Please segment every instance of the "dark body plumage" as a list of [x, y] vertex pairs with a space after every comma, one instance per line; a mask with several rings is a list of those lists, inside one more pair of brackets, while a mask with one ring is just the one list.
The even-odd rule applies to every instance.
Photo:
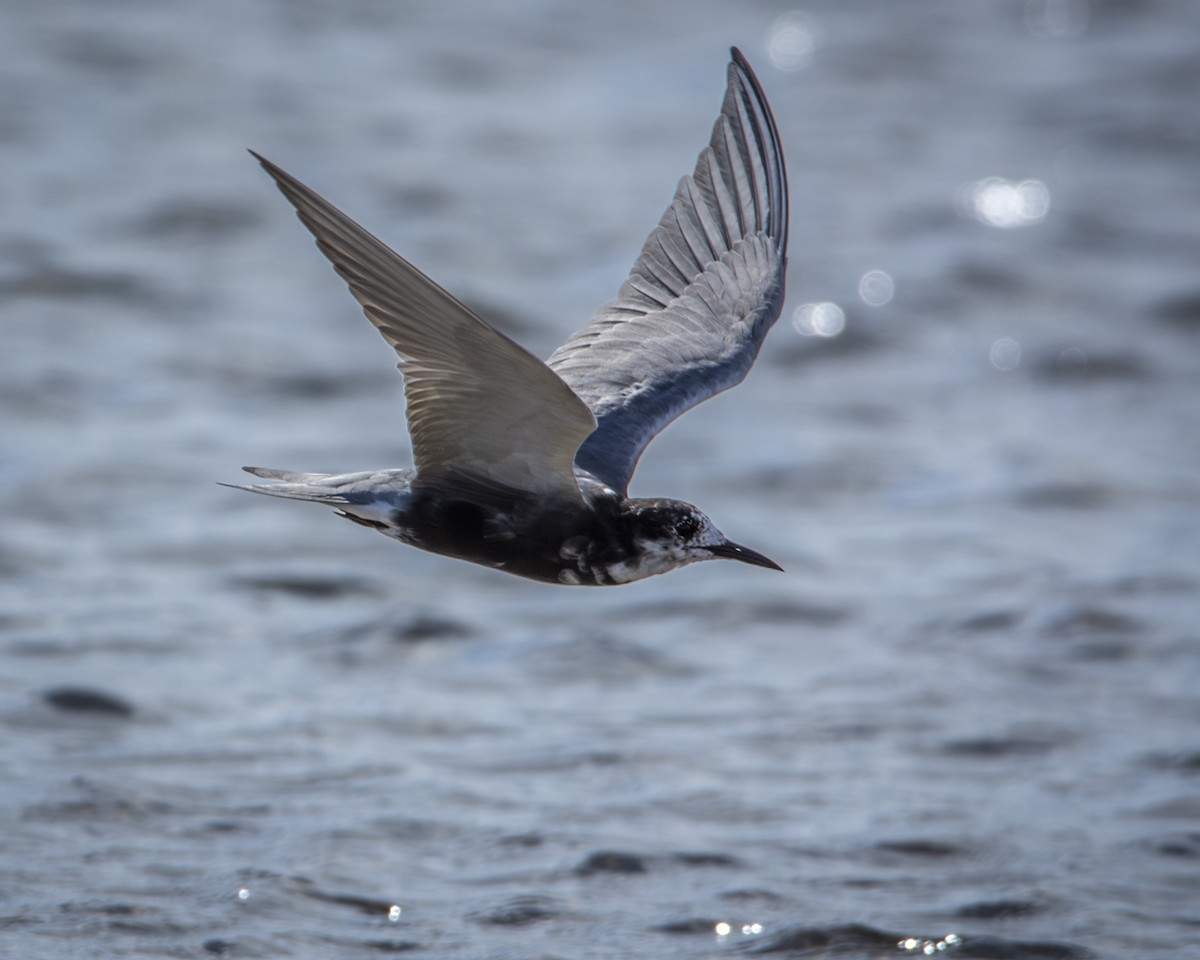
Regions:
[[692, 522], [690, 507], [670, 500], [623, 499], [609, 491], [589, 500], [586, 509], [574, 509], [561, 504], [547, 505], [520, 493], [504, 500], [478, 495], [463, 499], [440, 492], [418, 491], [410, 507], [392, 518], [396, 525], [407, 527], [404, 541], [431, 552], [479, 563], [539, 581], [588, 585], [609, 585], [640, 579], [638, 564], [645, 554], [639, 543], [660, 542], [677, 527], [687, 530]]

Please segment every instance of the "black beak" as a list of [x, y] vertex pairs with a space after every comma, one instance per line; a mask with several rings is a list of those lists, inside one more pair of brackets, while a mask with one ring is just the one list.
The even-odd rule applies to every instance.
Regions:
[[708, 548], [714, 557], [718, 558], [736, 560], [749, 564], [768, 568], [783, 572], [783, 568], [762, 554], [731, 541], [727, 541], [722, 544]]

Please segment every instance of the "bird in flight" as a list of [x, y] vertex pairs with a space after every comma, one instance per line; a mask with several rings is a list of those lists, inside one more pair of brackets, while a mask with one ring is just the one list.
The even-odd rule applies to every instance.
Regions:
[[647, 241], [617, 296], [543, 362], [489, 325], [461, 302], [289, 173], [255, 153], [371, 321], [400, 358], [415, 467], [330, 475], [248, 467], [244, 470], [271, 483], [232, 486], [258, 493], [326, 504], [342, 517], [418, 548], [548, 583], [616, 586], [703, 560], [729, 559], [780, 570], [767, 556], [728, 540], [699, 508], [678, 500], [628, 498], [628, 484], [646, 444], [679, 414], [743, 380], [783, 305], [788, 224], [787, 183], [779, 135], [763, 90], [743, 54], [732, 49], [727, 88], [710, 140]]

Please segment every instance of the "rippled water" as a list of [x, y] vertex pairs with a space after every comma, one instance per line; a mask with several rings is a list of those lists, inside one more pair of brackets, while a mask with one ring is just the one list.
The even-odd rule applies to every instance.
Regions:
[[[17, 957], [727, 957], [1200, 957], [1200, 405], [1198, 5], [1071, 0], [1020, 2], [572, 5], [72, 2], [0, 11], [0, 299], [6, 348], [0, 356], [0, 651], [0, 954]], [[787, 575], [716, 562], [613, 591], [549, 588], [408, 550], [305, 505], [270, 502], [217, 487], [244, 463], [324, 471], [405, 464], [407, 455], [392, 358], [243, 147], [255, 147], [312, 184], [529, 346], [545, 354], [613, 291], [709, 131], [730, 42], [746, 49], [773, 100], [788, 152], [795, 215], [788, 310], [747, 383], [681, 420], [650, 449], [633, 491], [696, 501], [732, 536], [781, 561]]]

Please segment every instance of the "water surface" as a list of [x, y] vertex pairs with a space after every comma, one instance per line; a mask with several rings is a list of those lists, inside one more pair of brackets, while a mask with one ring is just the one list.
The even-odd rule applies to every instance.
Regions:
[[[1200, 955], [1200, 660], [1197, 655], [1200, 511], [1200, 242], [1196, 238], [1200, 6], [1172, 2], [664, 3], [623, 8], [561, 4], [148, 4], [11, 5], [0, 17], [0, 302], [6, 348], [0, 355], [0, 651], [0, 935], [5, 955], [46, 958], [135, 956], [556, 958], [772, 956], [1183, 957]], [[216, 487], [245, 463], [321, 471], [404, 465], [408, 458], [394, 361], [244, 148], [254, 147], [306, 180], [525, 344], [545, 355], [612, 293], [705, 138], [721, 97], [728, 44], [745, 49], [772, 97], [788, 153], [794, 215], [788, 309], [747, 383], [685, 417], [650, 448], [633, 492], [694, 500], [731, 536], [782, 562], [787, 575], [716, 562], [613, 591], [545, 587], [403, 548], [306, 505], [272, 502]]]

